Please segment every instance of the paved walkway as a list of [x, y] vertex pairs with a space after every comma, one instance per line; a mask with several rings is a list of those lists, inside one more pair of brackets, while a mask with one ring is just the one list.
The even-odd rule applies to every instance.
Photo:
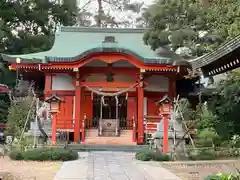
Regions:
[[118, 152], [89, 152], [91, 153], [83, 152], [79, 152], [80, 159], [75, 161], [66, 162], [64, 163], [54, 179], [55, 180], [181, 180], [178, 177], [169, 171], [161, 167], [159, 163], [155, 162], [142, 162], [134, 160], [134, 153]]

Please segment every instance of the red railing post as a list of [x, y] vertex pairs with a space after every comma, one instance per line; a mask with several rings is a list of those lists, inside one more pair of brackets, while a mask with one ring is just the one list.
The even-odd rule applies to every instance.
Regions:
[[133, 138], [133, 142], [136, 142], [136, 123], [134, 113], [132, 118], [133, 122], [133, 132], [132, 130], [133, 134], [133, 136], [132, 134]]
[[85, 112], [84, 115], [82, 122], [82, 142], [84, 145], [85, 141], [85, 122], [87, 118], [87, 116]]

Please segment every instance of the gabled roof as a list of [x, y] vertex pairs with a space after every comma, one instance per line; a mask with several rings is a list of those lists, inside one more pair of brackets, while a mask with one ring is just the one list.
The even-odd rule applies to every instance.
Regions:
[[[36, 63], [61, 62], [72, 62], [77, 61], [84, 57], [89, 53], [102, 52], [119, 52], [132, 55], [137, 57], [137, 58], [145, 63], [164, 64], [172, 64], [173, 62], [172, 58], [162, 57], [158, 56], [151, 48], [143, 43], [143, 36], [146, 29], [125, 29], [103, 28], [97, 28], [93, 27], [89, 28], [83, 27], [60, 27], [59, 31], [55, 34], [55, 41], [53, 47], [48, 51], [30, 54], [18, 55], [10, 55], [2, 54], [3, 60], [10, 62], [16, 62], [16, 58], [21, 58], [22, 62], [27, 63]], [[108, 42], [103, 41], [110, 37], [114, 39], [114, 41]]]

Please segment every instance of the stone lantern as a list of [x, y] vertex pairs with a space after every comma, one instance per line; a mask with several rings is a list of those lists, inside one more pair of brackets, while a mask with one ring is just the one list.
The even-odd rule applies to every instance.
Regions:
[[172, 106], [173, 101], [171, 99], [168, 95], [166, 95], [156, 103], [160, 105], [159, 111], [159, 115], [162, 116], [163, 120], [163, 151], [164, 153], [168, 153], [168, 121], [170, 117]]
[[60, 104], [65, 102], [55, 94], [53, 94], [53, 95], [45, 100], [45, 102], [49, 103], [50, 105], [50, 113], [52, 116], [52, 145], [55, 145], [56, 143], [56, 131], [57, 131], [56, 127], [57, 115], [60, 111]]

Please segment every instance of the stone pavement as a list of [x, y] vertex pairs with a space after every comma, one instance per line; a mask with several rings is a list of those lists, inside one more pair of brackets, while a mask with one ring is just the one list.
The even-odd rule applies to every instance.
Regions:
[[121, 152], [107, 152], [103, 151], [101, 152], [80, 152], [79, 155], [80, 156], [79, 160], [66, 162], [64, 163], [59, 171], [55, 176], [54, 180], [179, 180], [181, 179], [169, 171], [163, 168], [159, 163], [155, 162], [145, 162], [135, 161], [133, 153]]

